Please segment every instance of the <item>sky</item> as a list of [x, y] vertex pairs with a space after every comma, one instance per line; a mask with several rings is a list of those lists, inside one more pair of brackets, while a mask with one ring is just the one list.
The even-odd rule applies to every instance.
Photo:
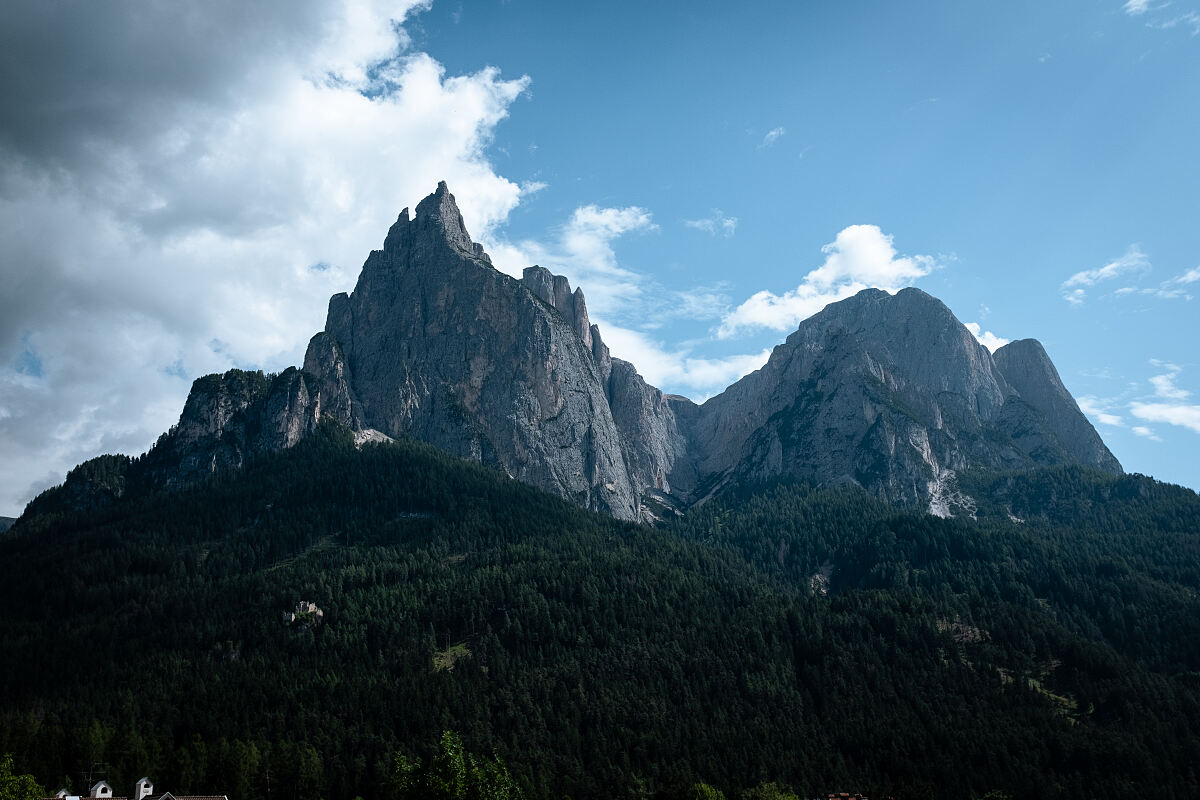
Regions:
[[0, 515], [17, 516], [26, 502], [85, 459], [106, 452], [142, 453], [177, 420], [193, 378], [233, 367], [277, 371], [299, 363], [333, 293], [352, 290], [362, 262], [400, 212], [447, 180], [472, 234], [507, 273], [538, 263], [581, 285], [607, 344], [658, 387], [702, 401], [758, 366], [802, 319], [861, 288], [917, 286], [944, 301], [991, 349], [1021, 337], [1042, 341], [1068, 387], [1125, 469], [1198, 489], [1200, 433], [1200, 0], [1060, 0], [1056, 2], [624, 2], [237, 0], [171, 3], [18, 0], [8, 5], [0, 29], [0, 500]]

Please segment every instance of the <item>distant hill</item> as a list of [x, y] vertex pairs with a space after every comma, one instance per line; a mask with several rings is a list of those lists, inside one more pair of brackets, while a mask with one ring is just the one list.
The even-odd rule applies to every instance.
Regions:
[[[351, 430], [325, 422], [290, 449], [259, 454], [238, 470], [170, 491], [122, 486], [116, 476], [147, 468], [143, 458], [97, 466], [90, 480], [120, 493], [87, 511], [36, 503], [0, 543], [0, 748], [49, 787], [100, 760], [109, 765], [110, 784], [127, 785], [145, 773], [181, 792], [219, 791], [242, 800], [388, 797], [395, 753], [427, 756], [443, 730], [458, 730], [470, 751], [501, 757], [530, 798], [686, 797], [697, 780], [736, 793], [772, 780], [810, 797], [847, 789], [877, 796], [973, 798], [997, 789], [1015, 797], [1195, 797], [1200, 791], [1200, 497], [1186, 489], [1075, 466], [959, 476], [960, 489], [976, 499], [975, 518], [945, 519], [890, 507], [854, 485], [825, 491], [790, 480], [733, 483], [670, 527], [651, 528], [588, 512], [547, 493], [406, 438], [357, 446]], [[321, 624], [297, 625], [283, 619], [304, 600], [323, 609]]]
[[12, 525], [16, 522], [15, 518], [4, 517], [0, 517], [0, 533], [5, 531], [12, 527]]

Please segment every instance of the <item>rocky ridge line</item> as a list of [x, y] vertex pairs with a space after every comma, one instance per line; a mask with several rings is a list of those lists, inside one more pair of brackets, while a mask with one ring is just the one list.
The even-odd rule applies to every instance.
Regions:
[[[1039, 343], [1024, 339], [990, 354], [941, 302], [914, 288], [890, 294], [869, 288], [804, 320], [763, 366], [701, 405], [649, 386], [629, 362], [611, 356], [598, 327], [590, 323], [583, 291], [538, 265], [526, 269], [519, 280], [498, 271], [467, 232], [453, 196], [443, 182], [411, 214], [404, 208], [379, 249], [368, 255], [354, 290], [331, 297], [325, 329], [311, 338], [302, 369], [290, 368], [272, 379], [238, 370], [197, 379], [177, 425], [146, 456], [158, 485], [181, 486], [220, 470], [240, 468], [254, 454], [293, 446], [328, 417], [352, 428], [361, 442], [410, 434], [456, 456], [479, 461], [585, 506], [625, 520], [650, 520], [700, 502], [726, 484], [787, 476], [821, 485], [858, 484], [880, 499], [945, 515], [972, 512], [971, 500], [956, 489], [956, 473], [972, 467], [1007, 469], [1072, 462], [1120, 473], [1120, 466], [1080, 411]], [[70, 496], [92, 497], [75, 485]]]

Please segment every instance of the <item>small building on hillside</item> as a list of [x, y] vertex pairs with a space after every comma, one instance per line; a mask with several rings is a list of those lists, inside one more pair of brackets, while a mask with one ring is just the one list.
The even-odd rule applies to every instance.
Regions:
[[309, 627], [323, 623], [324, 611], [314, 603], [303, 600], [297, 603], [294, 612], [283, 612], [283, 623], [290, 624]]
[[56, 793], [55, 798], [46, 798], [46, 800], [230, 800], [226, 795], [175, 795], [169, 792], [155, 794], [153, 785], [148, 777], [143, 777], [135, 783], [133, 793], [129, 796], [114, 796], [112, 786], [106, 781], [100, 780], [92, 786], [86, 796], [73, 794], [66, 788], [61, 789]]

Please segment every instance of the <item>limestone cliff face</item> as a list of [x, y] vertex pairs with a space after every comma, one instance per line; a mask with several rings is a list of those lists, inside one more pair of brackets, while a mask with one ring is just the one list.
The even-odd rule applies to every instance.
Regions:
[[[410, 219], [406, 209], [389, 232], [383, 249], [369, 255], [353, 293], [332, 298], [324, 337], [314, 338], [305, 367], [324, 385], [349, 387], [349, 409], [338, 409], [354, 426], [372, 428], [391, 436], [410, 434], [450, 453], [501, 468], [515, 478], [546, 488], [585, 506], [628, 520], [639, 518], [639, 487], [632, 482], [593, 347], [583, 292], [571, 292], [566, 280], [534, 267], [521, 282], [494, 269], [483, 249], [471, 242], [453, 198], [443, 182], [435, 193], [421, 202]], [[345, 358], [343, 374], [335, 375], [322, 367], [313, 349], [338, 348]]]
[[[1032, 452], [1045, 448], [1061, 450], [1060, 460], [1079, 463], [1118, 473], [1122, 471], [1119, 463], [1102, 441], [1062, 382], [1056, 369], [1040, 343], [1032, 338], [1011, 342], [995, 352], [994, 359], [998, 368], [1023, 401], [1034, 410], [1035, 414], [1022, 414], [1020, 420], [1014, 419], [1014, 425], [1023, 423], [1022, 434], [1031, 438], [1025, 447]], [[1054, 434], [1053, 440], [1044, 438], [1035, 423], [1031, 424], [1024, 418], [1039, 415], [1044, 421], [1044, 427]], [[1023, 433], [1026, 426], [1030, 433]]]
[[177, 426], [163, 436], [147, 455], [148, 469], [158, 483], [169, 488], [185, 485], [222, 470], [241, 468], [253, 455], [290, 447], [315, 430], [320, 418], [320, 393], [312, 376], [293, 367], [270, 379], [261, 373], [232, 370], [222, 375], [209, 375], [195, 381]]
[[[1067, 431], [1038, 409], [1063, 407], [1057, 390], [1043, 389], [1045, 376], [1021, 379], [1033, 399], [1025, 399], [987, 351], [941, 302], [914, 288], [892, 294], [868, 289], [807, 319], [773, 353], [766, 365], [702, 405], [691, 442], [709, 490], [728, 480], [760, 480], [786, 475], [822, 484], [858, 483], [883, 500], [945, 514], [968, 501], [955, 490], [955, 473], [971, 467], [1005, 469], [1073, 461], [1119, 471], [1119, 464], [1084, 456], [1083, 450], [1066, 442], [1085, 437], [1083, 429]], [[1094, 432], [1081, 415], [1071, 422]]]
[[[363, 440], [410, 435], [455, 455], [503, 469], [510, 475], [617, 518], [648, 520], [685, 509], [727, 484], [786, 476], [823, 485], [858, 484], [883, 500], [946, 515], [971, 504], [955, 487], [955, 474], [969, 468], [1008, 469], [1044, 464], [1079, 463], [1119, 473], [1121, 468], [1077, 407], [1040, 344], [1024, 339], [990, 354], [941, 302], [914, 288], [891, 295], [873, 288], [829, 306], [800, 325], [760, 368], [701, 405], [649, 386], [629, 362], [611, 356], [598, 327], [591, 324], [583, 291], [542, 267], [528, 267], [519, 281], [498, 271], [466, 231], [454, 199], [443, 182], [411, 215], [404, 209], [379, 249], [367, 258], [354, 291], [331, 297], [325, 329], [310, 339], [303, 366], [272, 377], [237, 370], [196, 380], [178, 424], [146, 455], [144, 470], [158, 486], [180, 486], [222, 470], [239, 468], [257, 453], [291, 447], [329, 418], [351, 427]], [[77, 474], [68, 494], [81, 502], [106, 502], [124, 490], [95, 465]]]

